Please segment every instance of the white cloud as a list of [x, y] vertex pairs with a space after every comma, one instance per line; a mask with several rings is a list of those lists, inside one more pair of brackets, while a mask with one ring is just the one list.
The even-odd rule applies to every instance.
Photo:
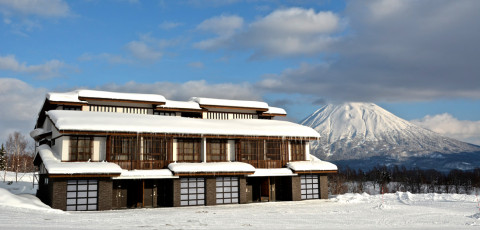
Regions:
[[162, 55], [162, 53], [154, 48], [141, 41], [132, 41], [127, 44], [126, 47], [130, 52], [132, 55], [140, 59], [151, 60], [155, 60], [159, 59]]
[[130, 54], [136, 58], [143, 60], [151, 61], [155, 61], [159, 59], [163, 56], [163, 50], [169, 47], [176, 45], [183, 41], [180, 39], [171, 39], [173, 40], [160, 39], [153, 37], [149, 34], [141, 34], [138, 40], [127, 43], [125, 47]]
[[218, 36], [195, 43], [195, 47], [201, 49], [218, 49], [222, 48], [235, 49], [248, 49], [254, 51], [253, 57], [271, 56], [282, 56], [311, 55], [326, 50], [331, 44], [337, 40], [334, 35], [343, 26], [339, 16], [331, 12], [316, 12], [312, 9], [294, 8], [286, 8], [277, 10], [264, 17], [257, 20], [251, 23], [242, 30], [243, 26], [243, 19], [237, 16], [221, 16], [208, 19], [197, 26], [197, 29], [212, 32]]
[[[277, 74], [265, 76], [257, 85], [273, 92], [296, 93], [305, 94], [329, 100], [389, 102], [400, 101], [427, 101], [439, 99], [459, 99], [463, 98], [480, 99], [480, 79], [478, 75], [480, 68], [478, 64], [480, 45], [480, 30], [471, 29], [479, 27], [480, 19], [480, 1], [350, 1], [339, 20], [341, 39], [328, 35], [328, 26], [324, 30], [327, 34], [318, 38], [326, 38], [325, 42], [316, 38], [309, 42], [299, 42], [293, 38], [289, 43], [289, 35], [278, 38], [252, 39], [259, 44], [264, 41], [270, 43], [257, 48], [264, 48], [264, 53], [271, 54], [315, 53], [320, 54], [319, 59], [310, 61], [293, 69], [289, 69]], [[341, 30], [343, 20], [348, 20], [348, 28]], [[280, 44], [292, 43], [282, 48]], [[278, 45], [275, 41], [281, 41]]]
[[204, 66], [205, 65], [201, 62], [192, 62], [188, 64], [190, 67], [197, 68], [203, 68]]
[[256, 100], [261, 100], [261, 93], [258, 91], [248, 83], [234, 84], [230, 83], [210, 84], [203, 80], [199, 81], [190, 81], [183, 83], [162, 82], [158, 82], [146, 84], [131, 81], [123, 85], [109, 84], [103, 86], [97, 87], [97, 89], [104, 90], [108, 90], [122, 92], [130, 92], [153, 93], [160, 94], [171, 100], [187, 100], [191, 97], [207, 97], [231, 99]]
[[445, 114], [428, 115], [421, 119], [413, 120], [411, 122], [420, 126], [428, 129], [443, 135], [449, 137], [473, 144], [480, 145], [480, 121], [459, 120], [448, 113], [443, 113]]
[[28, 137], [28, 133], [34, 128], [35, 120], [45, 97], [46, 89], [40, 88], [36, 88], [18, 79], [6, 78], [0, 78], [0, 106], [2, 109], [2, 114], [0, 117], [0, 139], [0, 143], [5, 142], [8, 135], [14, 131], [19, 131]]
[[166, 30], [175, 28], [180, 26], [184, 24], [177, 22], [164, 21], [164, 22], [159, 25], [159, 28], [164, 29]]
[[32, 0], [0, 0], [0, 6], [4, 7], [3, 12], [7, 11], [9, 14], [13, 13], [17, 13], [25, 15], [32, 15], [46, 17], [64, 17], [68, 16], [71, 12], [70, 13], [70, 8], [67, 3], [62, 0], [50, 0], [46, 1]]
[[21, 63], [16, 59], [14, 55], [8, 55], [4, 56], [0, 56], [0, 70], [4, 70], [11, 71], [19, 73], [33, 74], [42, 79], [51, 78], [61, 76], [60, 70], [66, 68], [70, 67], [61, 61], [54, 59], [47, 61], [43, 64], [35, 65], [27, 65], [25, 62]]
[[78, 57], [79, 62], [80, 61], [84, 61], [101, 60], [106, 61], [111, 64], [129, 64], [133, 63], [133, 60], [131, 60], [120, 55], [116, 55], [107, 53], [95, 54], [85, 53]]
[[196, 27], [199, 30], [212, 32], [219, 35], [225, 35], [232, 34], [243, 26], [243, 18], [240, 17], [235, 15], [223, 15], [215, 17], [205, 20]]

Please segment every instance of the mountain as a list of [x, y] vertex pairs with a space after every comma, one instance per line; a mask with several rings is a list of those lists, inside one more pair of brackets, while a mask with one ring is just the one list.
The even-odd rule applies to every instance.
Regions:
[[471, 169], [475, 167], [480, 167], [480, 146], [473, 145], [440, 135], [429, 130], [420, 127], [398, 117], [373, 103], [344, 103], [335, 105], [329, 104], [319, 109], [302, 121], [301, 124], [311, 127], [320, 133], [321, 139], [312, 143], [312, 154], [322, 159], [332, 161], [340, 165], [347, 165], [352, 168], [365, 167], [372, 167], [376, 165], [396, 165], [414, 166], [422, 168], [433, 168], [444, 171], [456, 168], [461, 169]]

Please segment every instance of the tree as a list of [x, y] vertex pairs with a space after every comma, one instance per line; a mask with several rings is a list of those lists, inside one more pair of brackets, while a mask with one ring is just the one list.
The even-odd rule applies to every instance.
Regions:
[[8, 169], [15, 172], [16, 183], [18, 180], [18, 173], [28, 171], [27, 167], [29, 167], [32, 162], [27, 161], [31, 161], [31, 155], [28, 150], [29, 144], [27, 140], [24, 135], [19, 132], [15, 131], [15, 132], [9, 135], [6, 144], [6, 148], [8, 157], [8, 161], [10, 165], [7, 165]]
[[6, 151], [4, 146], [2, 143], [0, 150], [0, 170], [6, 170]]

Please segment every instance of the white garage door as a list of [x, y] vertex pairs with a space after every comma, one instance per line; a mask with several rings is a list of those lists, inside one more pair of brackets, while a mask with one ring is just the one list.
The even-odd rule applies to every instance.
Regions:
[[318, 199], [319, 197], [319, 186], [318, 175], [301, 175], [301, 198], [302, 200], [311, 199]]
[[98, 191], [98, 180], [67, 180], [67, 202], [66, 211], [82, 211], [97, 210], [97, 206], [98, 200], [97, 201]]
[[216, 203], [219, 204], [228, 204], [239, 203], [239, 181], [238, 177], [217, 177], [216, 180]]
[[180, 201], [181, 206], [187, 206], [204, 205], [205, 203], [205, 182], [204, 178], [180, 178], [181, 186], [180, 184], [181, 190], [181, 203]]

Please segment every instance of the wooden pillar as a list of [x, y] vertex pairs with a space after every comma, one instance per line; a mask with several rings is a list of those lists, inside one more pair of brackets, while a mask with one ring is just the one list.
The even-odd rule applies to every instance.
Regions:
[[327, 175], [319, 175], [319, 190], [320, 199], [328, 199], [328, 179]]

